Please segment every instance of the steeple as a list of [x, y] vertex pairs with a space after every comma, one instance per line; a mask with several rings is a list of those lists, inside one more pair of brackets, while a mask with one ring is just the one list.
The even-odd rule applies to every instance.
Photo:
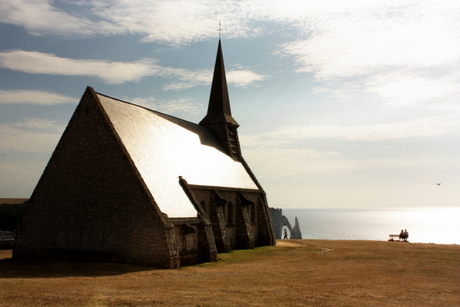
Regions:
[[228, 152], [228, 153], [233, 159], [238, 160], [241, 155], [241, 152], [238, 137], [236, 129], [240, 126], [231, 115], [230, 101], [229, 98], [225, 70], [223, 56], [222, 52], [221, 41], [219, 40], [217, 55], [215, 65], [210, 97], [207, 114], [200, 123], [200, 125], [211, 128], [217, 135]]
[[210, 97], [207, 114], [205, 118], [200, 122], [200, 126], [201, 125], [220, 123], [228, 123], [239, 126], [237, 122], [236, 122], [231, 115], [231, 111], [229, 98], [226, 77], [223, 56], [222, 52], [221, 41], [219, 40], [217, 55], [215, 65]]

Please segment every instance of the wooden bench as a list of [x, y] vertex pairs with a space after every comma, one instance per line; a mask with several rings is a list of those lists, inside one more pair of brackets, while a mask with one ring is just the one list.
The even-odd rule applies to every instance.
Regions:
[[[402, 241], [406, 241], [406, 239], [400, 238], [400, 234], [390, 234], [389, 237], [389, 241]], [[396, 240], [395, 239], [396, 237]]]

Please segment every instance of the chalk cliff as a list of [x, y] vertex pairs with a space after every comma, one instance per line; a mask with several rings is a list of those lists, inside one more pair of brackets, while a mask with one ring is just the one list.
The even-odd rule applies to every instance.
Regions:
[[278, 208], [269, 208], [269, 210], [275, 234], [276, 239], [282, 239], [282, 237], [283, 227], [287, 227], [290, 233], [290, 238], [288, 239], [302, 239], [302, 235], [300, 229], [299, 223], [297, 217], [295, 217], [295, 223], [294, 227], [292, 227], [289, 221], [282, 213], [282, 209]]

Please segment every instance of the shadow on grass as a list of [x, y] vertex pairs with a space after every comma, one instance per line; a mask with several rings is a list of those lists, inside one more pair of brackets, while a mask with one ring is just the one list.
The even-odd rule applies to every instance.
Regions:
[[128, 273], [147, 271], [158, 271], [163, 269], [153, 267], [136, 265], [112, 263], [78, 262], [47, 260], [44, 259], [18, 260], [10, 258], [5, 258], [5, 251], [0, 251], [0, 278], [52, 278], [75, 277], [90, 277], [111, 276], [120, 275]]

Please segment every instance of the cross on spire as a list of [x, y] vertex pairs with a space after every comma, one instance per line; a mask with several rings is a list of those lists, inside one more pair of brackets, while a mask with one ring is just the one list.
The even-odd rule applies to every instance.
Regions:
[[221, 33], [223, 29], [221, 27], [221, 23], [219, 20], [219, 28], [217, 30], [219, 33], [219, 41], [221, 38]]

